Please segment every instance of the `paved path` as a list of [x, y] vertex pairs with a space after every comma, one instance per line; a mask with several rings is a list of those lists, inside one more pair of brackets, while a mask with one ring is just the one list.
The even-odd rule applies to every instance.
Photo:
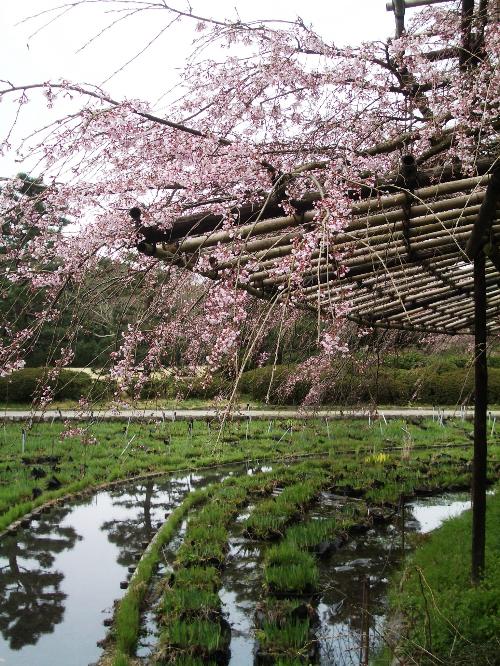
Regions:
[[[187, 420], [194, 419], [221, 418], [221, 412], [213, 409], [200, 409], [160, 410], [144, 409], [142, 410], [98, 410], [84, 414], [75, 410], [48, 410], [44, 412], [15, 410], [4, 410], [0, 412], [0, 421], [27, 421], [31, 419], [38, 421], [75, 421], [92, 419], [107, 421]], [[326, 418], [330, 419], [353, 418], [368, 418], [370, 413], [368, 409], [344, 410], [301, 410], [295, 409], [287, 410], [281, 409], [243, 410], [232, 411], [229, 418], [238, 419], [297, 419]], [[462, 417], [462, 411], [453, 409], [411, 408], [380, 409], [376, 414], [371, 413], [370, 418], [406, 418], [442, 416], [446, 418], [453, 417], [458, 418]], [[472, 419], [474, 414], [473, 408], [465, 411], [465, 418]], [[500, 417], [500, 410], [491, 410], [492, 416]]]

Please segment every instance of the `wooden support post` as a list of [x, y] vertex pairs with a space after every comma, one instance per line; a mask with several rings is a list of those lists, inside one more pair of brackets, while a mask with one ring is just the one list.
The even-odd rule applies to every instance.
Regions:
[[405, 0], [393, 0], [393, 9], [395, 17], [396, 27], [396, 32], [395, 34], [396, 38], [401, 37], [405, 30]]
[[486, 311], [487, 307], [484, 252], [480, 250], [476, 255], [474, 261], [475, 347], [475, 403], [474, 426], [474, 448], [472, 482], [472, 511], [473, 515], [472, 532], [472, 566], [471, 577], [473, 584], [478, 584], [484, 572], [485, 558], [486, 501], [487, 457], [487, 369], [486, 348], [487, 330]]

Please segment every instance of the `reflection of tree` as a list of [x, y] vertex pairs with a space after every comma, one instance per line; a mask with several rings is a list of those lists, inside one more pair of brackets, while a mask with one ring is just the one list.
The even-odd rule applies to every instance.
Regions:
[[43, 634], [52, 632], [57, 624], [61, 622], [64, 614], [64, 600], [66, 595], [59, 589], [65, 574], [50, 569], [54, 563], [56, 555], [64, 550], [73, 548], [79, 536], [72, 527], [59, 527], [60, 523], [70, 510], [58, 508], [46, 516], [42, 516], [37, 525], [32, 524], [19, 535], [5, 537], [0, 543], [0, 630], [5, 640], [9, 641], [11, 649], [18, 650], [27, 645], [34, 645]]
[[157, 481], [150, 479], [144, 481], [131, 488], [123, 489], [119, 488], [110, 492], [114, 506], [122, 507], [129, 510], [138, 509], [138, 512], [129, 511], [132, 515], [124, 519], [120, 518], [104, 522], [101, 529], [107, 532], [109, 541], [118, 546], [119, 550], [117, 561], [121, 566], [130, 566], [134, 561], [134, 555], [142, 549], [142, 543], [150, 541], [154, 534], [155, 528], [152, 523], [155, 514], [162, 519], [165, 507], [172, 509], [178, 506], [187, 492], [193, 489], [206, 485], [208, 481], [213, 482], [220, 480], [221, 472], [212, 472], [203, 476], [191, 475], [182, 479], [172, 479], [161, 485], [157, 485]]
[[125, 519], [120, 518], [104, 522], [101, 528], [108, 533], [108, 539], [119, 547], [118, 563], [124, 566], [132, 564], [136, 552], [140, 551], [142, 542], [151, 540], [154, 532], [152, 524], [152, 510], [162, 505], [164, 500], [155, 503], [154, 480], [147, 480], [144, 484], [138, 485], [132, 495], [128, 490], [126, 494], [121, 490], [113, 492], [113, 505], [131, 509], [140, 506], [141, 510], [138, 514]]

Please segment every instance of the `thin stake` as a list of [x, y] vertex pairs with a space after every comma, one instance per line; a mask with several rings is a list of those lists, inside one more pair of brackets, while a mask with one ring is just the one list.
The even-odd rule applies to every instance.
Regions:
[[23, 456], [25, 452], [26, 438], [26, 431], [23, 427], [22, 432], [22, 445], [21, 447], [22, 451]]
[[369, 632], [370, 628], [369, 613], [369, 599], [370, 587], [369, 578], [365, 576], [363, 579], [362, 596], [362, 618], [361, 635], [360, 658], [360, 666], [368, 666], [369, 662]]
[[405, 555], [405, 499], [403, 494], [401, 497], [401, 542], [402, 556], [404, 561]]
[[279, 444], [291, 428], [289, 427], [287, 427], [287, 428], [281, 437], [278, 441], [277, 443]]
[[127, 444], [126, 446], [122, 451], [120, 455], [121, 458], [127, 450], [133, 440], [135, 439], [136, 435], [137, 434], [134, 434]]
[[496, 417], [497, 416], [493, 417], [493, 421], [491, 429], [490, 437], [492, 437], [494, 433], [495, 429], [496, 421]]

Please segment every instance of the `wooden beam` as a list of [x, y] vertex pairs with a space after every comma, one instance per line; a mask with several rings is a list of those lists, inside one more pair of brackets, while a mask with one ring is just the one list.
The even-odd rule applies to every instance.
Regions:
[[467, 255], [473, 260], [488, 240], [489, 232], [493, 221], [497, 215], [497, 206], [500, 199], [500, 163], [497, 163], [487, 187], [479, 212], [478, 217], [466, 247]]
[[474, 433], [474, 447], [472, 481], [472, 559], [471, 576], [473, 584], [478, 585], [484, 573], [485, 559], [486, 503], [487, 460], [487, 390], [488, 382], [486, 348], [487, 340], [485, 257], [483, 252], [477, 252], [474, 261], [474, 301], [475, 305], [474, 318], [475, 341], [474, 345], [475, 363], [475, 390]]

